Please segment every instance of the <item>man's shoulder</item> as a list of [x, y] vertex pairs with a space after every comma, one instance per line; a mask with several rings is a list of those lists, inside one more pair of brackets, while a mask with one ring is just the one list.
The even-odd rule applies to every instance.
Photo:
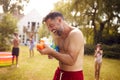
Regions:
[[82, 34], [81, 30], [77, 28], [73, 28], [73, 30], [69, 33], [72, 35], [78, 35]]
[[69, 37], [70, 39], [76, 41], [74, 40], [80, 41], [80, 40], [84, 41], [84, 39], [83, 34], [81, 30], [77, 28], [74, 28], [70, 33]]

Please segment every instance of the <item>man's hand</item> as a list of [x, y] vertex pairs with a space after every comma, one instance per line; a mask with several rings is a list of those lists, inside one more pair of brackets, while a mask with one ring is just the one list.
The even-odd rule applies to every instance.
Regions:
[[50, 55], [53, 51], [55, 49], [53, 49], [47, 45], [45, 44], [43, 44], [44, 48], [42, 49], [36, 49], [43, 55]]

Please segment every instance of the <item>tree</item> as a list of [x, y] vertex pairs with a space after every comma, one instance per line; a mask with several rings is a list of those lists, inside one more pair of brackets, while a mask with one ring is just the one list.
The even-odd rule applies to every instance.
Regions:
[[[107, 30], [109, 30], [109, 28], [110, 26], [111, 28], [114, 23], [115, 18], [119, 19], [116, 21], [119, 21], [120, 17], [119, 18], [120, 8], [120, 0], [113, 0], [115, 1], [111, 0], [107, 1], [109, 0], [94, 0], [92, 4], [92, 6], [90, 2], [89, 5], [91, 5], [90, 8], [91, 6], [91, 11], [90, 9], [86, 12], [90, 14], [86, 14], [91, 16], [91, 18], [93, 27], [94, 25], [93, 31], [94, 29], [94, 44], [96, 44], [103, 41], [103, 32], [105, 28], [105, 26], [108, 28]], [[98, 23], [98, 26], [95, 24]], [[108, 24], [110, 25], [105, 25], [107, 24]], [[108, 34], [107, 36], [109, 36]], [[116, 31], [117, 33], [117, 30]]]
[[14, 16], [13, 18], [11, 14], [5, 14], [2, 19], [0, 23], [0, 51], [4, 51], [10, 49], [10, 41], [12, 37], [11, 35], [17, 30], [17, 21], [18, 20], [14, 19]]
[[3, 7], [3, 9], [4, 13], [11, 12], [9, 13], [13, 13], [13, 11], [17, 9], [19, 13], [22, 11], [23, 11], [24, 7], [29, 1], [30, 0], [0, 0], [0, 5], [4, 6]]
[[58, 1], [55, 5], [54, 10], [56, 11], [63, 12], [61, 13], [65, 15], [65, 20], [66, 18], [69, 22], [72, 21], [74, 20], [72, 20], [73, 18], [73, 17], [71, 13], [71, 8], [70, 7], [71, 3], [69, 2], [65, 3], [64, 0], [60, 0], [62, 1]]
[[39, 34], [40, 39], [41, 38], [45, 37], [49, 37], [50, 33], [46, 27], [45, 28], [45, 24], [41, 24], [40, 28], [39, 26], [39, 32], [38, 30]]
[[[85, 27], [81, 27], [83, 28], [86, 27], [87, 24], [88, 26], [91, 21], [92, 23], [91, 25], [93, 26], [94, 38], [93, 36], [94, 44], [104, 41], [102, 40], [103, 38], [103, 31], [106, 31], [103, 29], [107, 29], [108, 31], [106, 32], [109, 32], [110, 26], [111, 28], [113, 24], [114, 26], [114, 22], [115, 18], [117, 23], [116, 26], [116, 27], [120, 26], [119, 23], [120, 25], [120, 0], [65, 0], [66, 1], [65, 2], [64, 1], [64, 0], [57, 2], [58, 5], [61, 2], [64, 2], [64, 3], [65, 4], [67, 5], [65, 6], [66, 5], [61, 4], [60, 9], [59, 6], [55, 5], [55, 10], [60, 10], [67, 18], [69, 18], [69, 16], [66, 16], [72, 13], [70, 12], [74, 12], [74, 13], [73, 17], [70, 16], [72, 23], [74, 22], [76, 26], [81, 26], [81, 25]], [[76, 15], [79, 13], [80, 13], [80, 16]], [[67, 8], [65, 11], [64, 8], [67, 7]], [[114, 28], [116, 32], [117, 32], [116, 28]], [[105, 34], [108, 36], [110, 35]], [[68, 13], [66, 14], [63, 13]], [[71, 5], [68, 5], [69, 4]], [[106, 27], [108, 28], [105, 28]]]

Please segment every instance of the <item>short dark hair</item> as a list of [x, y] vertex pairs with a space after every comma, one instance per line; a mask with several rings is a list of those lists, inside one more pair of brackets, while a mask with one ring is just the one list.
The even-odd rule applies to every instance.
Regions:
[[50, 12], [49, 14], [44, 17], [42, 22], [45, 22], [49, 19], [55, 19], [57, 17], [62, 17], [60, 18], [64, 19], [63, 15], [59, 12]]
[[96, 46], [97, 49], [98, 45], [102, 51], [102, 44], [98, 43]]

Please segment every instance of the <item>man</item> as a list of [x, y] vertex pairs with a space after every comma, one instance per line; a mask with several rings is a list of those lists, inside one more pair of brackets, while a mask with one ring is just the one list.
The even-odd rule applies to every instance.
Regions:
[[42, 50], [37, 50], [43, 55], [49, 55], [55, 58], [59, 61], [59, 66], [56, 71], [54, 76], [53, 80], [84, 80], [83, 75], [83, 64], [84, 48], [84, 40], [82, 32], [78, 29], [70, 26], [66, 23], [62, 14], [58, 12], [52, 12], [50, 13], [45, 17], [43, 21], [47, 26], [49, 31], [53, 34], [55, 43], [59, 48], [59, 52], [56, 51], [49, 47], [45, 44], [44, 43], [45, 48]]
[[12, 64], [14, 64], [15, 56], [16, 58], [16, 65], [18, 68], [18, 62], [19, 50], [19, 43], [20, 41], [17, 33], [14, 33], [13, 45], [12, 52]]

